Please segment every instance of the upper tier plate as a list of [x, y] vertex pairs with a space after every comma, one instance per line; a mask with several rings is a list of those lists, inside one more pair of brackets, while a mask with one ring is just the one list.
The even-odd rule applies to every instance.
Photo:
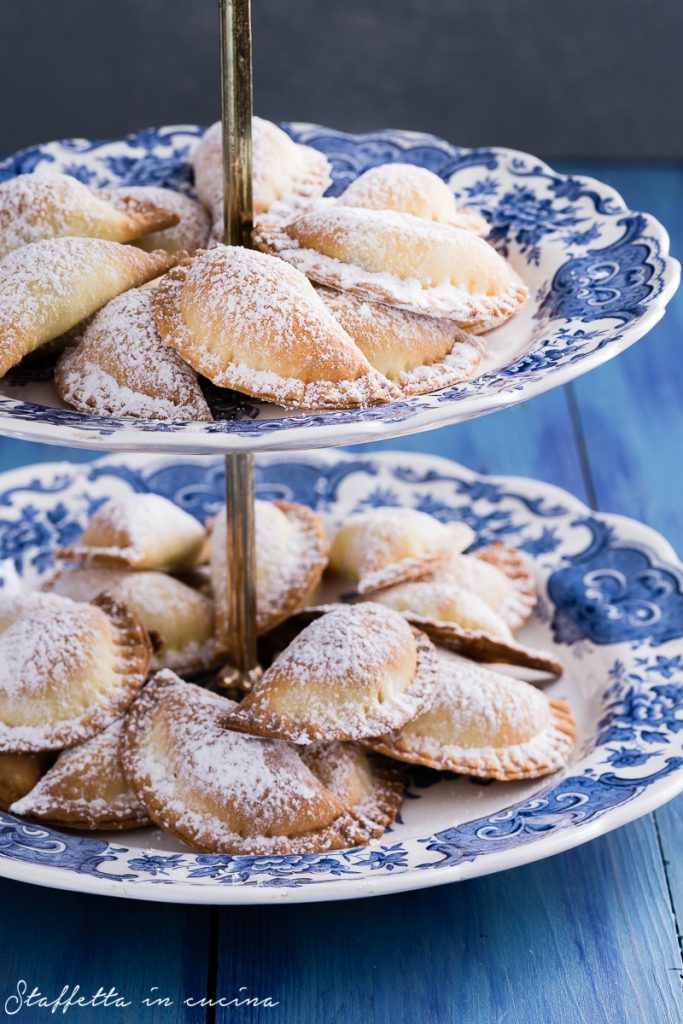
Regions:
[[[398, 160], [428, 167], [451, 184], [460, 203], [480, 210], [491, 223], [490, 240], [510, 261], [530, 287], [531, 301], [523, 312], [485, 337], [488, 354], [477, 379], [430, 394], [370, 409], [317, 413], [293, 413], [225, 390], [212, 403], [217, 422], [185, 424], [105, 418], [70, 411], [56, 397], [49, 372], [37, 365], [15, 370], [0, 383], [0, 434], [95, 449], [194, 452], [306, 449], [378, 440], [458, 422], [517, 403], [560, 385], [615, 356], [645, 334], [660, 319], [680, 280], [680, 266], [670, 255], [667, 231], [650, 215], [629, 211], [618, 192], [593, 179], [560, 175], [533, 156], [504, 149], [461, 149], [433, 136], [389, 130], [351, 136], [319, 125], [285, 125], [294, 138], [324, 151], [332, 163], [334, 180], [329, 194], [338, 194], [361, 172], [374, 165]], [[114, 142], [68, 140], [32, 147], [0, 163], [0, 181], [31, 170], [44, 161], [89, 183], [104, 186], [155, 184], [191, 191], [188, 151], [202, 129], [193, 125], [145, 130]]]

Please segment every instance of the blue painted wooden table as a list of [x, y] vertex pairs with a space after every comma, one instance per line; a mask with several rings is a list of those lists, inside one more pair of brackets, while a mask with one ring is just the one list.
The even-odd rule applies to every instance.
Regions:
[[[683, 923], [683, 802], [683, 797], [652, 815], [579, 849], [515, 871], [426, 891], [348, 903], [282, 907], [217, 909], [167, 906], [54, 892], [0, 881], [0, 1007], [21, 978], [53, 997], [66, 985], [79, 984], [85, 993], [115, 987], [136, 1009], [74, 1010], [68, 1015], [82, 1021], [244, 1021], [283, 1024], [677, 1024], [683, 1021], [683, 974], [677, 920]], [[654, 332], [619, 359], [570, 386], [514, 410], [464, 425], [377, 446], [445, 454], [479, 471], [535, 476], [569, 489], [599, 509], [638, 517], [663, 533], [683, 554], [683, 478], [680, 455], [683, 444], [680, 355], [683, 332], [683, 296], [679, 296]], [[668, 226], [679, 259], [683, 250], [683, 169], [597, 165], [565, 168], [603, 178], [620, 190], [632, 208], [650, 210]], [[0, 469], [55, 458], [88, 459], [90, 454], [0, 440]], [[268, 996], [277, 1007], [213, 1009], [181, 1007], [186, 996]], [[17, 1020], [46, 1020], [48, 1010], [22, 1010]], [[144, 997], [163, 997], [174, 1004], [137, 1009]]]

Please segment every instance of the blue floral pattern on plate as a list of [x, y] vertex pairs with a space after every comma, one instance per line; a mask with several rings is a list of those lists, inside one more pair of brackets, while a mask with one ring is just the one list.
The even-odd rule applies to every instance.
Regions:
[[[683, 789], [683, 570], [664, 539], [630, 520], [593, 514], [567, 493], [532, 480], [482, 477], [442, 458], [383, 452], [366, 458], [355, 455], [268, 456], [257, 462], [257, 491], [261, 497], [293, 499], [316, 506], [332, 523], [363, 507], [392, 504], [426, 509], [443, 521], [464, 520], [475, 528], [478, 544], [501, 537], [531, 554], [537, 569], [541, 594], [539, 611], [527, 635], [530, 643], [551, 648], [565, 665], [565, 676], [548, 689], [570, 701], [580, 728], [575, 760], [565, 773], [540, 782], [478, 785], [465, 779], [440, 780], [434, 772], [416, 773], [399, 821], [370, 848], [310, 855], [259, 857], [197, 854], [164, 843], [155, 832], [126, 833], [115, 837], [68, 835], [0, 813], [0, 873], [53, 886], [172, 901], [241, 902], [345, 898], [430, 885], [498, 870], [566, 849], [651, 810]], [[223, 465], [221, 459], [112, 456], [86, 466], [45, 465], [9, 472], [0, 479], [0, 585], [7, 591], [36, 583], [52, 568], [55, 548], [72, 539], [95, 507], [114, 493], [155, 491], [201, 519], [215, 512], [223, 497]]]
[[[480, 211], [490, 224], [490, 241], [512, 261], [531, 289], [530, 307], [488, 337], [490, 354], [479, 378], [441, 391], [370, 409], [295, 414], [230, 392], [209, 391], [216, 422], [204, 424], [168, 424], [90, 416], [60, 407], [49, 383], [36, 380], [36, 371], [16, 370], [0, 386], [0, 430], [7, 434], [87, 447], [187, 452], [306, 449], [374, 440], [464, 420], [526, 399], [558, 385], [618, 354], [653, 327], [678, 285], [680, 267], [669, 255], [667, 233], [651, 215], [629, 211], [616, 192], [595, 180], [559, 174], [533, 156], [504, 149], [463, 149], [430, 135], [389, 130], [352, 135], [315, 125], [289, 124], [284, 126], [295, 138], [326, 152], [333, 169], [332, 195], [337, 195], [361, 172], [380, 163], [401, 160], [430, 168], [452, 186], [460, 203]], [[158, 184], [190, 192], [193, 186], [187, 157], [203, 130], [196, 126], [172, 126], [142, 131], [113, 142], [68, 140], [37, 146], [0, 161], [0, 181], [47, 164], [95, 185]]]

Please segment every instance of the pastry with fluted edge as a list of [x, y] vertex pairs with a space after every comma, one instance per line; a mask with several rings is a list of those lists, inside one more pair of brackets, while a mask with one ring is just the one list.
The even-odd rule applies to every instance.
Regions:
[[110, 193], [86, 185], [70, 175], [40, 168], [37, 172], [17, 175], [0, 184], [0, 259], [27, 244], [51, 238], [70, 236], [101, 239], [121, 243], [130, 242], [150, 233], [169, 228], [179, 222], [177, 213], [161, 205], [150, 196], [142, 198], [133, 195], [113, 197]]
[[281, 257], [316, 283], [351, 292], [366, 300], [386, 303], [421, 315], [449, 318], [464, 329], [478, 333], [497, 327], [526, 305], [528, 290], [512, 266], [490, 245], [473, 231], [391, 210], [344, 206], [334, 200], [322, 199], [302, 211], [296, 209], [275, 218], [266, 213], [255, 220], [254, 243], [265, 252]]
[[348, 847], [368, 841], [367, 825], [320, 783], [291, 744], [242, 735], [229, 729], [229, 715], [235, 704], [226, 698], [181, 680], [168, 670], [157, 674], [141, 693], [126, 716], [120, 754], [125, 776], [153, 821], [195, 849], [207, 852], [264, 855], [314, 852]]
[[[323, 194], [330, 183], [330, 165], [323, 153], [310, 147], [297, 143], [273, 123], [255, 116], [252, 122], [252, 185], [254, 214], [261, 214], [283, 199], [296, 204], [304, 204]], [[191, 156], [197, 195], [211, 215], [213, 237], [223, 241], [223, 163], [221, 122], [216, 122], [208, 128]]]
[[424, 575], [440, 566], [452, 553], [464, 551], [474, 540], [474, 532], [464, 523], [442, 523], [434, 517], [419, 510], [380, 505], [351, 516], [342, 524], [333, 537], [330, 553], [330, 568], [340, 575], [354, 582], [359, 593], [367, 593]]
[[56, 391], [63, 400], [83, 412], [102, 416], [129, 417], [163, 421], [212, 421], [212, 416], [193, 369], [160, 338], [153, 312], [153, 290], [145, 288], [129, 290], [106, 304], [86, 326], [78, 342], [63, 352], [56, 366], [54, 380]]
[[399, 387], [403, 397], [433, 392], [471, 378], [479, 367], [484, 350], [480, 341], [447, 319], [423, 316], [381, 303], [369, 302], [351, 293], [318, 286], [317, 290], [334, 316], [354, 341], [374, 368]]
[[176, 257], [161, 250], [148, 253], [129, 245], [93, 238], [59, 237], [29, 244], [12, 252], [0, 261], [0, 376], [41, 346], [66, 333], [122, 292], [141, 285], [163, 273], [177, 262]]
[[52, 824], [82, 830], [118, 830], [136, 828], [149, 824], [149, 819], [143, 807], [124, 778], [119, 759], [119, 748], [123, 719], [119, 718], [101, 732], [81, 744], [61, 752], [56, 761], [28, 793], [17, 799], [10, 808], [11, 813]]
[[[321, 518], [306, 505], [282, 501], [272, 502], [257, 500], [255, 506], [256, 579], [257, 629], [260, 634], [268, 631], [306, 604], [308, 596], [318, 583], [327, 564], [329, 544]], [[209, 556], [212, 589], [216, 607], [217, 635], [225, 643], [228, 633], [228, 601], [227, 596], [230, 574], [227, 562], [226, 514], [224, 505], [216, 515], [211, 532]]]
[[0, 752], [37, 752], [70, 747], [98, 733], [123, 713], [145, 681], [150, 664], [151, 650], [148, 635], [139, 621], [127, 607], [104, 595], [91, 604], [64, 601], [61, 607], [45, 607], [26, 612], [0, 633]]
[[429, 705], [436, 684], [438, 664], [435, 649], [425, 634], [411, 627], [399, 614], [377, 604], [367, 603], [356, 605], [333, 605], [303, 629], [276, 659], [227, 720], [229, 727], [252, 734], [291, 741], [300, 744], [356, 740], [378, 735], [399, 727]]
[[518, 665], [555, 675], [562, 675], [563, 668], [559, 661], [547, 653], [528, 647], [516, 640], [505, 620], [478, 594], [461, 586], [450, 578], [443, 579], [438, 576], [434, 579], [420, 579], [399, 584], [385, 589], [372, 596], [374, 600], [403, 614], [409, 622], [426, 632], [435, 643], [479, 661]]
[[349, 743], [332, 743], [303, 746], [299, 748], [301, 757], [314, 774], [329, 791], [366, 822], [370, 837], [379, 839], [395, 820], [401, 807], [405, 790], [405, 776], [391, 761], [373, 754], [359, 744]]
[[374, 369], [353, 341], [337, 322], [304, 275], [282, 261], [268, 255], [239, 247], [219, 245], [186, 259], [163, 278], [154, 292], [154, 309], [160, 335], [188, 364], [215, 384], [290, 408], [346, 408], [384, 403], [398, 396], [398, 389]]
[[77, 601], [90, 601], [105, 592], [127, 605], [138, 618], [151, 637], [153, 649], [151, 668], [155, 671], [162, 668], [170, 668], [181, 673], [195, 673], [215, 666], [221, 660], [216, 636], [214, 604], [210, 598], [172, 576], [157, 571], [147, 570], [128, 571], [117, 569], [79, 567], [62, 569], [46, 584], [51, 594], [62, 595]]
[[489, 779], [510, 780], [537, 778], [557, 771], [567, 766], [576, 740], [576, 726], [566, 701], [550, 698], [529, 683], [494, 672], [461, 659], [440, 655], [439, 683], [431, 706], [400, 729], [368, 743], [374, 751], [401, 761], [428, 766], [434, 769]]
[[86, 565], [114, 568], [177, 570], [194, 565], [204, 546], [206, 535], [203, 525], [168, 499], [158, 494], [129, 492], [110, 498], [95, 511], [80, 537], [71, 545], [58, 551], [57, 558]]
[[459, 208], [454, 193], [440, 177], [428, 169], [417, 165], [398, 162], [389, 162], [371, 168], [359, 175], [339, 197], [338, 201], [341, 205], [374, 209], [392, 210], [470, 230], [483, 235], [489, 230], [485, 219], [475, 211]]

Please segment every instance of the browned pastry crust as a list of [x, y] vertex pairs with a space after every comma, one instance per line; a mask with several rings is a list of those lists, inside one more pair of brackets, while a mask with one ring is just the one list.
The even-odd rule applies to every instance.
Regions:
[[537, 603], [537, 595], [536, 582], [532, 566], [522, 552], [502, 541], [497, 541], [473, 551], [473, 556], [496, 567], [513, 583], [514, 595], [500, 610], [500, 614], [514, 632], [521, 628], [533, 613]]

